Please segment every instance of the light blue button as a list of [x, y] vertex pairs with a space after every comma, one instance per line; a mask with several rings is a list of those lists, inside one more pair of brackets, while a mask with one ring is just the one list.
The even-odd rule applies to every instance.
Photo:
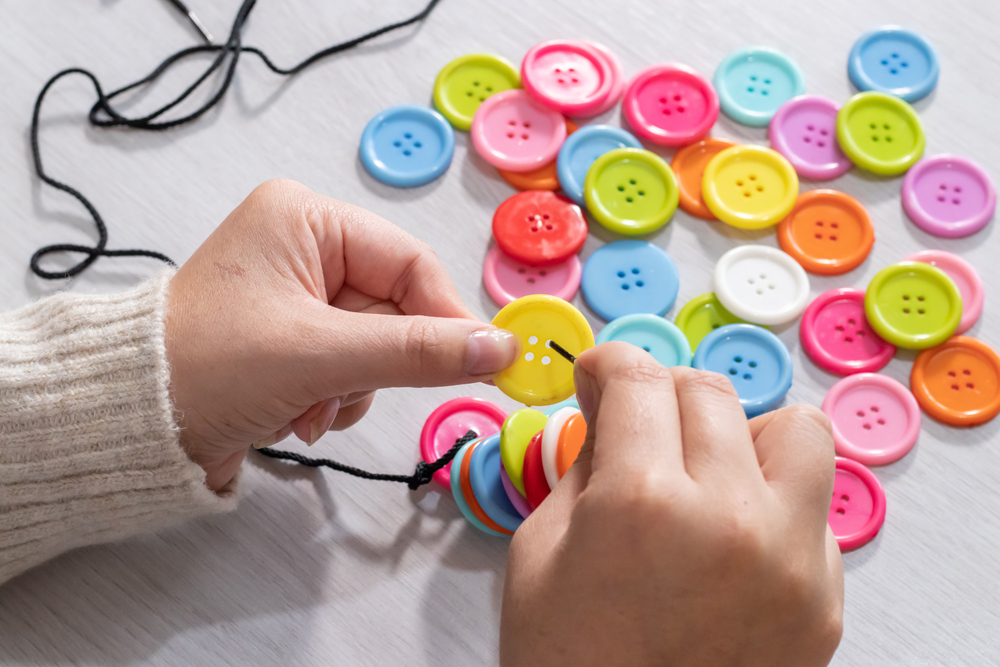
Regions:
[[740, 123], [752, 126], [765, 126], [780, 106], [791, 98], [805, 93], [804, 77], [799, 67], [791, 58], [779, 51], [766, 47], [745, 47], [726, 56], [716, 69], [713, 79], [713, 84], [719, 96], [721, 109], [727, 116]]
[[473, 442], [470, 442], [463, 446], [452, 460], [450, 477], [451, 481], [451, 488], [454, 499], [464, 517], [474, 526], [483, 532], [495, 536], [502, 536], [502, 534], [486, 526], [472, 511], [466, 501], [461, 487], [460, 474], [459, 474], [463, 460]]
[[697, 369], [717, 372], [729, 377], [749, 418], [776, 408], [792, 385], [792, 366], [789, 352], [779, 338], [769, 331], [749, 324], [732, 324], [715, 329], [702, 340], [695, 353], [692, 366]]
[[411, 187], [424, 184], [437, 178], [450, 166], [454, 152], [454, 132], [450, 124], [437, 112], [427, 107], [416, 105], [400, 105], [386, 109], [375, 116], [366, 126], [361, 138], [360, 155], [363, 163], [369, 173], [378, 180], [390, 185], [400, 187]]
[[550, 416], [560, 409], [567, 407], [571, 407], [579, 410], [579, 405], [575, 396], [574, 396], [561, 402], [551, 405], [537, 408], [547, 416]]
[[679, 291], [679, 275], [675, 264], [663, 249], [643, 240], [620, 240], [608, 244], [595, 251], [586, 262], [582, 273], [581, 288], [587, 302], [598, 315], [609, 321], [634, 313], [665, 314], [673, 305]]
[[469, 471], [472, 490], [481, 508], [494, 522], [510, 531], [515, 531], [523, 521], [523, 517], [516, 510], [508, 497], [500, 476], [501, 457], [500, 450], [500, 433], [485, 438], [472, 452]]
[[643, 148], [638, 139], [623, 129], [607, 125], [593, 125], [580, 128], [566, 139], [558, 155], [557, 162], [557, 173], [562, 191], [571, 199], [581, 206], [585, 206], [583, 190], [586, 173], [597, 158], [610, 151], [620, 148]]
[[870, 31], [861, 36], [854, 45], [849, 56], [848, 70], [851, 81], [861, 91], [878, 91], [898, 96], [909, 103], [927, 96], [935, 88], [939, 74], [939, 61], [935, 48], [924, 36], [911, 30], [897, 26], [885, 26]]
[[602, 329], [596, 340], [598, 344], [611, 341], [620, 341], [629, 343], [650, 353], [658, 362], [667, 367], [676, 366], [687, 366], [691, 364], [692, 354], [688, 340], [682, 331], [674, 324], [657, 315], [643, 314], [634, 314], [617, 318]]

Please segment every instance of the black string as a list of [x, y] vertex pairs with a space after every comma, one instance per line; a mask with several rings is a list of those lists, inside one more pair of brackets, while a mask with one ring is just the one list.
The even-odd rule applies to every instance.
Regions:
[[557, 352], [558, 354], [571, 363], [575, 364], [576, 360], [576, 357], [554, 341], [550, 340], [549, 343], [550, 348]]
[[[423, 10], [408, 19], [379, 28], [361, 36], [332, 46], [316, 53], [290, 68], [277, 67], [259, 48], [243, 46], [241, 33], [257, 0], [244, 0], [237, 14], [225, 44], [206, 44], [184, 49], [168, 57], [146, 77], [106, 94], [95, 75], [83, 68], [70, 68], [57, 73], [43, 86], [35, 102], [30, 134], [32, 154], [36, 173], [43, 182], [76, 198], [90, 213], [98, 233], [96, 245], [57, 244], [45, 246], [35, 252], [30, 261], [30, 268], [39, 277], [52, 280], [68, 278], [78, 275], [101, 257], [141, 256], [153, 258], [174, 265], [170, 258], [156, 251], [139, 249], [107, 250], [108, 234], [106, 224], [94, 205], [79, 191], [67, 184], [51, 177], [44, 171], [39, 144], [39, 122], [42, 103], [47, 93], [55, 83], [65, 76], [80, 74], [90, 79], [98, 98], [88, 113], [88, 121], [96, 127], [126, 127], [139, 130], [162, 131], [194, 121], [214, 107], [222, 100], [231, 85], [240, 56], [244, 53], [256, 54], [273, 73], [286, 76], [294, 75], [319, 60], [350, 49], [384, 34], [425, 20], [440, 0], [430, 0]], [[153, 83], [175, 64], [191, 56], [205, 53], [216, 53], [216, 57], [202, 74], [176, 98], [146, 116], [130, 118], [115, 110], [110, 101], [126, 92]], [[209, 100], [187, 115], [167, 120], [157, 120], [164, 114], [178, 106], [192, 94], [214, 73], [222, 67], [225, 73], [222, 83]], [[57, 252], [79, 253], [87, 256], [65, 271], [47, 271], [39, 264], [45, 256]]]
[[454, 446], [433, 463], [421, 462], [417, 464], [415, 471], [412, 475], [394, 475], [369, 472], [328, 459], [314, 459], [292, 452], [263, 448], [256, 451], [265, 456], [272, 458], [291, 461], [310, 467], [328, 467], [347, 474], [364, 479], [405, 483], [411, 491], [430, 482], [434, 473], [449, 464], [463, 446], [479, 436], [475, 431], [469, 430], [455, 442]]

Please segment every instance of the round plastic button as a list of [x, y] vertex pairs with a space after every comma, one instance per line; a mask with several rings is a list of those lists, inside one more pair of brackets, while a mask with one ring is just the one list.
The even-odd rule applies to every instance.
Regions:
[[543, 429], [548, 419], [546, 415], [539, 411], [529, 408], [524, 408], [511, 413], [503, 423], [500, 433], [500, 450], [505, 469], [516, 489], [520, 492], [524, 492], [522, 472], [525, 452], [532, 437]]
[[534, 170], [555, 159], [566, 137], [565, 119], [561, 114], [545, 107], [524, 90], [516, 89], [495, 94], [480, 106], [473, 119], [471, 130], [472, 143], [482, 158], [499, 169], [521, 172]]
[[500, 474], [501, 461], [498, 437], [491, 437], [484, 440], [477, 446], [470, 450], [470, 482], [472, 490], [483, 511], [500, 526], [512, 532], [516, 530], [523, 521], [523, 518], [511, 502], [503, 486]]
[[573, 255], [565, 263], [541, 268], [536, 265], [520, 263], [502, 252], [495, 246], [488, 251], [483, 270], [483, 280], [489, 294], [501, 307], [523, 296], [535, 294], [548, 294], [567, 301], [571, 300], [578, 290], [581, 278], [582, 266], [577, 255]]
[[538, 432], [532, 439], [526, 451], [523, 466], [523, 478], [527, 501], [532, 510], [536, 509], [548, 495], [550, 491], [545, 475], [542, 460], [541, 444], [542, 432]]
[[698, 347], [693, 359], [693, 368], [718, 372], [729, 378], [736, 390], [742, 405], [748, 417], [753, 417], [775, 408], [789, 390], [792, 380], [792, 365], [789, 353], [784, 344], [770, 331], [748, 324], [733, 324], [721, 327], [708, 334]]
[[577, 409], [581, 409], [575, 396], [558, 403], [543, 407], [541, 411], [548, 416], [552, 416], [556, 411], [565, 407], [572, 407]]
[[661, 315], [673, 307], [679, 288], [679, 273], [673, 261], [664, 250], [648, 242], [639, 240], [620, 240], [608, 244], [595, 251], [584, 265], [581, 286], [586, 301], [598, 315], [609, 321], [634, 313], [645, 313]]
[[532, 511], [525, 497], [521, 495], [513, 485], [502, 463], [500, 469], [500, 475], [502, 484], [510, 502], [521, 516], [523, 518], [527, 518]]
[[747, 323], [728, 311], [718, 300], [715, 294], [710, 292], [697, 296], [684, 305], [675, 318], [675, 323], [684, 334], [688, 341], [692, 351], [696, 350], [705, 336], [712, 331], [728, 324]]
[[724, 254], [717, 263], [713, 274], [714, 292], [724, 307], [734, 315], [754, 324], [776, 325], [791, 321], [803, 311], [809, 299], [809, 280], [803, 269], [792, 257], [777, 249], [758, 245], [744, 245], [732, 249]]
[[798, 194], [799, 182], [794, 168], [785, 158], [775, 151], [755, 145], [741, 145], [724, 150], [714, 157], [706, 166], [703, 177], [703, 197], [708, 208], [719, 220], [736, 227], [746, 229], [759, 229], [776, 224], [792, 210]]
[[458, 130], [466, 131], [470, 129], [474, 115], [483, 101], [496, 93], [520, 87], [520, 79], [517, 71], [510, 62], [500, 57], [488, 54], [469, 54], [455, 59], [446, 65], [437, 75], [434, 86], [433, 99], [436, 109]]
[[614, 85], [611, 93], [602, 105], [592, 115], [596, 116], [605, 112], [612, 108], [621, 99], [626, 83], [624, 72], [623, 68], [617, 56], [604, 45], [600, 43], [587, 40], [581, 40], [598, 51], [601, 56], [606, 60], [613, 73], [613, 77]]
[[976, 339], [964, 336], [956, 336], [937, 347], [923, 351], [916, 358], [910, 375], [910, 385], [918, 403], [932, 418], [956, 426], [972, 426], [988, 422], [1000, 412], [1000, 357], [991, 347]]
[[884, 465], [895, 461], [906, 455], [916, 443], [920, 429], [920, 409], [910, 391], [897, 381], [889, 377], [872, 373], [860, 373], [841, 379], [829, 391], [823, 401], [822, 410], [830, 418], [837, 454], [869, 465]]
[[591, 125], [583, 128], [567, 139], [561, 148], [556, 162], [559, 182], [563, 192], [578, 204], [584, 205], [584, 183], [588, 170], [597, 158], [610, 151], [620, 148], [642, 148], [641, 144], [634, 136], [622, 129], [607, 125]]
[[896, 347], [880, 338], [867, 322], [864, 312], [864, 290], [852, 288], [840, 288], [827, 291], [816, 298], [804, 311], [799, 330], [800, 339], [803, 349], [813, 362], [827, 371], [841, 375], [877, 371], [887, 365], [896, 352]]
[[788, 159], [800, 176], [817, 180], [827, 180], [837, 178], [851, 169], [852, 163], [842, 151], [836, 140], [836, 120], [840, 107], [836, 102], [824, 97], [812, 95], [803, 95], [791, 99], [780, 107], [771, 120], [769, 126], [769, 137], [772, 148]]
[[968, 236], [985, 227], [993, 217], [996, 205], [996, 192], [992, 179], [984, 169], [971, 160], [953, 155], [937, 155], [920, 160], [907, 174], [902, 184], [902, 203], [908, 217], [923, 230], [939, 237], [954, 238]]
[[713, 77], [713, 82], [719, 96], [722, 111], [736, 122], [752, 126], [765, 126], [780, 106], [788, 100], [805, 92], [804, 76], [796, 63], [786, 55], [774, 49], [765, 47], [745, 47], [726, 56], [718, 66]]
[[877, 92], [862, 92], [849, 99], [837, 115], [837, 139], [842, 150], [854, 164], [863, 169], [882, 175], [895, 175], [905, 172], [921, 158], [925, 145], [925, 135], [918, 116], [911, 106], [897, 97]]
[[552, 340], [575, 356], [595, 345], [592, 330], [583, 315], [570, 304], [555, 297], [544, 295], [533, 295], [520, 298], [504, 307], [493, 319], [492, 325], [512, 332], [520, 341], [520, 358], [493, 379], [495, 385], [507, 396], [526, 405], [547, 405], [561, 401], [574, 394], [573, 365], [548, 348], [548, 342]]
[[828, 522], [841, 550], [845, 551], [855, 549], [864, 545], [875, 537], [883, 525], [886, 512], [886, 497], [882, 486], [874, 474], [860, 462], [836, 456], [834, 488]]
[[589, 168], [584, 183], [584, 196], [586, 205], [592, 216], [605, 227], [620, 234], [632, 236], [646, 234], [656, 231], [670, 220], [678, 204], [678, 191], [674, 175], [669, 166], [663, 159], [644, 149], [622, 148], [610, 151], [597, 158]]
[[942, 343], [955, 332], [962, 315], [961, 296], [954, 282], [942, 270], [920, 262], [901, 262], [882, 269], [868, 285], [865, 298], [865, 311], [868, 322], [882, 338], [900, 347], [911, 349], [924, 349]]
[[869, 214], [863, 205], [851, 196], [835, 190], [813, 190], [800, 194], [792, 211], [777, 227], [777, 236], [780, 248], [793, 257], [806, 271], [823, 275], [839, 275], [852, 270], [860, 265], [870, 252], [875, 240], [874, 229]]
[[[465, 397], [447, 401], [434, 410], [425, 421], [420, 437], [420, 449], [423, 460], [428, 463], [432, 463], [449, 451], [461, 437], [471, 430], [480, 438], [499, 432], [507, 416], [503, 409], [481, 398]], [[450, 473], [451, 463], [434, 473], [433, 479], [446, 487], [450, 484]]]
[[[560, 182], [558, 176], [556, 161], [551, 161], [540, 167], [526, 172], [515, 172], [502, 169], [497, 169], [500, 176], [510, 185], [521, 191], [534, 190], [548, 190], [555, 191], [560, 189]], [[571, 121], [567, 119], [566, 124], [567, 137], [577, 131], [578, 127]]]
[[472, 443], [462, 459], [460, 469], [460, 485], [462, 494], [469, 509], [476, 518], [487, 527], [496, 532], [503, 535], [512, 535], [511, 531], [497, 524], [483, 509], [473, 491], [471, 483], [471, 459], [475, 450], [489, 439], [499, 439], [499, 433], [489, 438]]
[[567, 407], [555, 412], [549, 419], [542, 433], [541, 443], [542, 463], [549, 489], [554, 489], [559, 480], [562, 476], [559, 471], [558, 463], [559, 441], [564, 427], [572, 416], [580, 414], [579, 410]]
[[598, 113], [616, 87], [615, 73], [606, 57], [590, 43], [580, 40], [552, 40], [537, 44], [528, 51], [521, 64], [521, 75], [524, 88], [546, 106], [568, 115], [586, 116]]
[[563, 477], [576, 460], [586, 439], [587, 431], [587, 424], [578, 410], [575, 414], [571, 415], [564, 425], [559, 436], [556, 458], [557, 471], [560, 478]]
[[703, 179], [706, 166], [717, 154], [738, 144], [727, 139], [708, 138], [681, 148], [675, 155], [671, 162], [671, 168], [674, 172], [677, 180], [679, 193], [679, 205], [687, 214], [706, 220], [713, 220], [717, 219], [705, 203], [703, 195]]
[[943, 271], [954, 282], [960, 293], [962, 304], [962, 315], [955, 333], [961, 334], [968, 330], [979, 318], [982, 312], [985, 296], [985, 289], [981, 279], [972, 265], [962, 258], [946, 251], [934, 250], [923, 250], [906, 257], [904, 261], [913, 261], [927, 263]]
[[910, 103], [919, 100], [931, 92], [936, 85], [939, 73], [939, 63], [936, 50], [924, 36], [911, 30], [896, 26], [887, 26], [874, 29], [862, 35], [854, 45], [848, 59], [848, 70], [851, 81], [859, 90], [866, 91], [873, 90], [895, 95]]
[[422, 185], [440, 176], [450, 166], [454, 152], [454, 130], [440, 114], [429, 108], [417, 105], [398, 105], [382, 111], [369, 121], [362, 135], [360, 147], [360, 156], [367, 171], [379, 181], [396, 187], [410, 187]]
[[492, 230], [498, 247], [507, 255], [523, 263], [541, 266], [550, 266], [564, 262], [580, 251], [587, 237], [588, 231], [587, 223], [580, 207], [565, 197], [550, 191], [528, 191], [515, 194], [500, 204], [493, 217]]
[[[461, 474], [456, 474], [451, 476], [450, 481], [450, 485], [454, 499], [460, 511], [468, 522], [483, 532], [495, 536], [502, 536], [503, 534], [487, 526], [475, 515], [465, 499], [461, 484]], [[456, 466], [456, 470], [461, 470], [462, 464], [469, 449], [480, 441], [475, 441], [469, 443], [462, 447], [452, 461], [452, 465]]]
[[715, 123], [719, 112], [719, 98], [709, 81], [694, 70], [684, 65], [670, 63], [649, 66], [633, 77], [626, 90], [623, 102], [623, 114], [636, 133], [649, 141], [666, 146], [678, 146], [688, 144], [705, 136]]
[[613, 341], [627, 342], [648, 352], [663, 366], [690, 366], [692, 354], [689, 343], [683, 332], [674, 324], [657, 315], [645, 314], [632, 314], [615, 319], [602, 329], [596, 340], [598, 344]]

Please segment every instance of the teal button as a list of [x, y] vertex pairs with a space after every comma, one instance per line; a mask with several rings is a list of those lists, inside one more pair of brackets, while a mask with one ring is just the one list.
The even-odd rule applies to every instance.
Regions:
[[721, 110], [732, 119], [742, 124], [759, 127], [766, 126], [779, 107], [791, 98], [805, 93], [804, 75], [798, 65], [784, 53], [768, 47], [745, 47], [726, 56], [717, 68], [713, 77], [713, 84], [719, 96]]
[[690, 366], [692, 358], [691, 348], [686, 336], [676, 325], [657, 315], [645, 314], [633, 314], [617, 318], [604, 327], [597, 338], [597, 344], [613, 341], [627, 342], [648, 352], [665, 367], [677, 366]]

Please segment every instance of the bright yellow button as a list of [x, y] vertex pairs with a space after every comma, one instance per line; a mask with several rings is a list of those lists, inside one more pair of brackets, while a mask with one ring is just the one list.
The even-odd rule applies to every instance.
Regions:
[[491, 323], [512, 333], [520, 340], [520, 353], [516, 361], [492, 380], [507, 397], [530, 406], [552, 404], [566, 399], [575, 393], [572, 364], [547, 346], [549, 341], [553, 341], [575, 356], [595, 344], [592, 330], [583, 315], [570, 304], [556, 297], [545, 295], [531, 295], [515, 300], [503, 308]]
[[791, 212], [799, 192], [799, 181], [796, 173], [789, 161], [774, 150], [754, 145], [740, 145], [722, 151], [709, 162], [705, 170], [702, 184], [705, 203], [714, 215], [727, 224], [744, 229], [759, 229], [777, 224]]
[[521, 494], [525, 495], [523, 480], [523, 467], [526, 450], [532, 438], [544, 429], [548, 416], [541, 412], [530, 408], [525, 408], [512, 413], [505, 419], [500, 432], [500, 450], [502, 462], [511, 482]]

